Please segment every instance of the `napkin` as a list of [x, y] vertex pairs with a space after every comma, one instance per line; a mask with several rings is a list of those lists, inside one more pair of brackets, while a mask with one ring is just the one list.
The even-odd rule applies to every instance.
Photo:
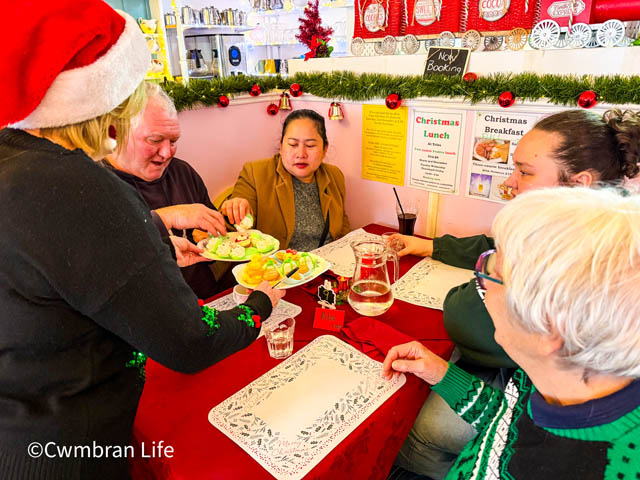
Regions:
[[368, 355], [374, 357], [380, 357], [383, 359], [391, 348], [396, 345], [405, 343], [416, 340], [410, 336], [405, 334], [382, 322], [370, 317], [360, 317], [351, 322], [341, 330], [342, 334], [346, 336], [350, 343]]

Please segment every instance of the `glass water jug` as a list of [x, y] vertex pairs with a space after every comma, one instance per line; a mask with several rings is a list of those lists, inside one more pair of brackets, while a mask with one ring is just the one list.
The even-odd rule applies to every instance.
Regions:
[[394, 282], [398, 280], [399, 272], [399, 263], [397, 253], [386, 246], [382, 241], [372, 240], [355, 241], [351, 244], [355, 257], [356, 263], [350, 291], [348, 297], [348, 302], [357, 313], [366, 316], [376, 316], [385, 313], [391, 306], [393, 302], [393, 297], [387, 264], [390, 259], [394, 264]]

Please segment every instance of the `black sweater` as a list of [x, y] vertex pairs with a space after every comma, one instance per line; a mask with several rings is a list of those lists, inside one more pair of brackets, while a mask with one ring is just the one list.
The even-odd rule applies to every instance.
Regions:
[[[46, 479], [127, 478], [127, 458], [59, 458], [56, 446], [127, 446], [144, 380], [137, 369], [125, 367], [137, 350], [170, 368], [183, 372], [196, 372], [248, 345], [258, 336], [258, 330], [238, 320], [239, 309], [219, 313], [220, 329], [210, 336], [195, 295], [183, 280], [177, 266], [152, 221], [147, 207], [134, 191], [79, 150], [71, 151], [21, 131], [7, 129], [0, 131], [0, 375], [0, 479]], [[271, 313], [271, 306], [265, 294], [255, 291], [246, 303], [264, 319]], [[57, 458], [30, 459], [26, 449], [31, 442], [46, 443]]]
[[[200, 203], [210, 208], [215, 209], [209, 197], [208, 191], [202, 179], [194, 169], [187, 163], [177, 158], [173, 158], [161, 177], [155, 181], [147, 182], [135, 176], [116, 169], [105, 160], [100, 163], [134, 188], [140, 194], [151, 210], [174, 205]], [[219, 292], [215, 277], [208, 263], [199, 263], [180, 269], [185, 280], [200, 299], [206, 299]], [[152, 212], [152, 217], [162, 236], [168, 237], [168, 233], [160, 217]], [[183, 231], [175, 231], [174, 235], [181, 235]], [[191, 240], [191, 231], [187, 231], [188, 236]]]

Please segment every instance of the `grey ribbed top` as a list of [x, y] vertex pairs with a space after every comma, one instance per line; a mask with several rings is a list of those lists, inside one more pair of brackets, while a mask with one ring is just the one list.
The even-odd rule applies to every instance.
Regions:
[[[304, 183], [292, 175], [295, 207], [295, 225], [292, 238], [288, 247], [300, 251], [307, 251], [312, 250], [318, 247], [324, 228], [325, 220], [322, 215], [320, 200], [317, 184], [315, 181], [311, 183]], [[328, 232], [325, 243], [332, 241], [331, 236]]]

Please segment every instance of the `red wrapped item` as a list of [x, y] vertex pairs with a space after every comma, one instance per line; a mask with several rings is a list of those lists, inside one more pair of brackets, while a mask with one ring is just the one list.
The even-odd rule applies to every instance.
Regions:
[[[544, 20], [549, 19], [557, 22], [560, 27], [568, 27], [570, 18], [571, 0], [541, 0], [540, 16], [539, 20]], [[596, 0], [580, 0], [574, 2], [574, 8], [572, 24], [581, 23], [589, 24], [596, 23], [594, 20], [594, 12], [596, 4]], [[618, 1], [614, 3], [625, 3]]]
[[354, 38], [373, 39], [379, 40], [388, 35], [396, 37], [404, 35], [405, 21], [403, 0], [355, 0]]
[[406, 34], [412, 34], [419, 38], [436, 36], [444, 31], [449, 31], [454, 33], [462, 30], [461, 22], [464, 0], [407, 0], [406, 5], [407, 10], [406, 15], [406, 19], [407, 25], [405, 31]]
[[602, 23], [608, 20], [615, 19], [622, 21], [635, 21], [640, 20], [640, 0], [599, 0], [594, 3], [596, 3], [593, 15], [594, 23]]
[[491, 32], [501, 34], [505, 34], [516, 28], [532, 29], [537, 21], [537, 12], [539, 12], [540, 0], [466, 0], [466, 30], [476, 30], [480, 32]]

